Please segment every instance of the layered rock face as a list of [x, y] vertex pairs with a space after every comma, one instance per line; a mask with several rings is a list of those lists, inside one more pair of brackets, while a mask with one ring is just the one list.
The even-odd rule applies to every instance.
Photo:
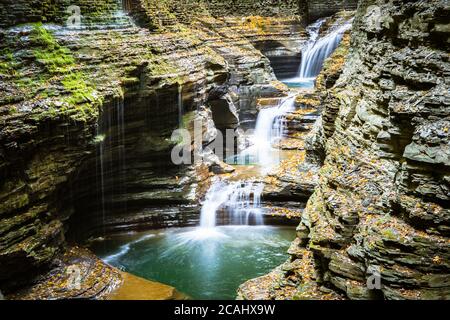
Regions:
[[305, 3], [305, 11], [307, 14], [309, 21], [312, 21], [322, 17], [329, 16], [333, 14], [338, 11], [345, 10], [356, 10], [358, 4], [358, 0], [306, 0]]
[[[206, 34], [200, 29], [181, 29], [165, 34], [150, 34], [147, 30], [134, 27], [116, 29], [69, 32], [59, 27], [48, 30], [39, 24], [13, 29], [2, 30], [1, 99], [1, 157], [2, 193], [1, 246], [0, 253], [2, 281], [14, 279], [14, 275], [47, 266], [64, 246], [64, 232], [69, 228], [70, 233], [79, 226], [81, 235], [123, 227], [171, 226], [175, 223], [192, 224], [198, 220], [198, 210], [186, 209], [183, 205], [195, 205], [202, 194], [196, 183], [209, 178], [209, 166], [175, 166], [170, 159], [171, 150], [177, 141], [171, 141], [172, 131], [180, 126], [191, 129], [193, 120], [202, 120], [203, 143], [210, 143], [216, 135], [212, 112], [225, 112], [240, 100], [229, 98], [232, 91], [251, 85], [270, 92], [278, 91], [269, 83], [275, 80], [267, 60], [246, 39], [236, 35], [225, 45], [219, 45], [220, 34]], [[234, 128], [237, 123], [223, 123], [224, 128]], [[63, 223], [72, 216], [71, 224]]]
[[240, 291], [241, 298], [320, 299], [371, 299], [375, 298], [396, 299], [450, 299], [449, 275], [450, 259], [448, 183], [449, 165], [448, 122], [449, 102], [448, 17], [450, 7], [446, 1], [413, 2], [391, 1], [361, 1], [352, 32], [352, 47], [343, 74], [334, 86], [327, 91], [323, 114], [324, 147], [326, 158], [319, 177], [319, 184], [309, 201], [297, 231], [297, 238], [290, 248], [291, 260], [267, 276], [243, 285]]
[[[192, 131], [194, 120], [202, 120], [203, 143], [208, 144], [214, 140], [216, 132], [214, 118], [227, 121], [217, 122], [218, 129], [237, 128], [236, 108], [248, 105], [253, 96], [279, 93], [274, 84], [275, 79], [268, 61], [250, 42], [224, 23], [212, 19], [195, 22], [189, 27], [178, 24], [165, 33], [151, 33], [145, 29], [119, 23], [95, 29], [95, 25], [90, 25], [90, 30], [79, 29], [72, 31], [56, 26], [52, 28], [36, 24], [1, 30], [1, 92], [0, 171], [1, 177], [0, 264], [2, 289], [27, 283], [34, 275], [49, 267], [65, 249], [65, 234], [75, 239], [118, 229], [142, 228], [192, 224], [198, 222], [198, 201], [207, 187], [207, 180], [217, 164], [212, 162], [195, 166], [175, 166], [170, 160], [170, 151], [177, 141], [171, 141], [172, 131], [180, 126]], [[17, 20], [1, 20], [6, 26]], [[98, 17], [107, 20], [109, 13]]]
[[[38, 22], [53, 22], [61, 24], [67, 22], [69, 18], [75, 15], [82, 15], [81, 19], [86, 23], [116, 23], [122, 19], [116, 15], [122, 7], [122, 1], [118, 0], [79, 0], [75, 1], [63, 0], [4, 0], [0, 5], [0, 13], [2, 17], [0, 20], [0, 27], [7, 27], [23, 23]], [[73, 9], [74, 5], [79, 7], [80, 11]]]
[[[63, 24], [69, 16], [67, 1], [3, 1], [0, 7], [0, 90], [0, 282], [1, 290], [28, 283], [36, 274], [45, 273], [51, 281], [69, 265], [81, 262], [90, 272], [83, 283], [84, 298], [102, 298], [122, 281], [119, 273], [81, 250], [67, 248], [66, 236], [72, 240], [119, 230], [197, 224], [199, 202], [213, 173], [226, 171], [216, 160], [195, 165], [175, 166], [170, 158], [172, 130], [181, 127], [193, 131], [193, 120], [202, 120], [201, 133], [205, 146], [213, 142], [218, 130], [234, 129], [256, 118], [256, 99], [284, 95], [266, 56], [270, 57], [277, 75], [285, 78], [300, 60], [300, 49], [307, 39], [304, 27], [308, 20], [306, 10], [318, 11], [316, 1], [182, 1], [125, 0], [72, 1], [82, 9], [84, 26], [76, 30], [38, 24], [5, 28], [19, 23], [42, 21]], [[318, 80], [317, 92], [297, 97], [301, 110], [287, 116], [291, 138], [313, 129], [304, 145], [286, 143], [284, 149], [300, 149], [303, 159], [289, 159], [281, 170], [268, 177], [278, 189], [266, 191], [265, 196], [277, 200], [307, 199], [318, 185], [302, 216], [297, 238], [290, 249], [291, 260], [264, 279], [269, 282], [256, 281], [257, 294], [244, 286], [241, 291], [242, 298], [423, 298], [449, 298], [449, 247], [448, 198], [449, 194], [448, 87], [448, 6], [445, 1], [403, 2], [361, 1], [353, 32], [352, 48], [343, 76], [341, 68], [346, 49], [332, 56]], [[41, 291], [39, 286], [20, 294], [20, 298], [77, 297], [79, 292], [59, 292], [56, 286]], [[326, 1], [330, 9], [352, 8], [354, 1]], [[381, 278], [382, 287], [368, 290], [365, 280]], [[123, 18], [125, 8], [142, 28]], [[100, 273], [106, 273], [98, 284], [93, 283]], [[322, 119], [312, 126], [322, 109]], [[315, 175], [322, 164], [319, 178]]]

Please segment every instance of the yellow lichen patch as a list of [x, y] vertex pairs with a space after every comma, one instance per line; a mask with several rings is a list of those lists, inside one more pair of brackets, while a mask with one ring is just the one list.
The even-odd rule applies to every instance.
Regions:
[[270, 98], [261, 98], [257, 99], [257, 109], [259, 110], [261, 109], [273, 107], [277, 105], [281, 100], [281, 98], [276, 97], [272, 97]]
[[288, 219], [296, 218], [300, 218], [302, 213], [302, 210], [279, 207], [273, 207], [269, 205], [267, 208], [268, 208], [268, 214], [275, 217], [284, 217]]
[[440, 265], [441, 263], [442, 265], [442, 259], [441, 257], [436, 255], [437, 256], [434, 256], [432, 260], [434, 264]]
[[313, 175], [309, 172], [309, 171], [305, 173], [304, 172], [300, 172], [298, 168], [300, 164], [304, 162], [305, 158], [305, 152], [303, 151], [299, 151], [299, 152], [282, 161], [281, 162], [277, 170], [274, 175], [277, 176], [282, 176], [287, 174], [290, 175], [299, 176], [301, 175], [305, 177]]
[[316, 97], [309, 95], [298, 95], [295, 101], [297, 105], [302, 105], [310, 107], [319, 107], [321, 103], [321, 100], [317, 97]]
[[280, 81], [276, 80], [278, 81], [271, 81], [270, 84], [271, 85], [281, 92], [287, 92], [289, 88], [288, 87], [288, 86]]
[[293, 149], [299, 150], [303, 150], [304, 148], [304, 140], [300, 138], [295, 138], [297, 137], [293, 138], [286, 138], [274, 145], [274, 147], [285, 150], [295, 150]]
[[249, 17], [244, 18], [239, 26], [240, 27], [244, 29], [249, 29], [258, 33], [261, 34], [268, 32], [268, 27], [271, 25], [280, 23], [279, 19], [274, 19], [270, 17], [253, 16], [249, 16]]

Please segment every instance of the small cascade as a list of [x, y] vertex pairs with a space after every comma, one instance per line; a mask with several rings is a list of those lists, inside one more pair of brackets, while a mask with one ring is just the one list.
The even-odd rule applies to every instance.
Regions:
[[275, 165], [279, 164], [279, 152], [271, 146], [285, 136], [286, 126], [285, 115], [295, 110], [295, 96], [293, 95], [281, 100], [278, 105], [269, 108], [265, 108], [259, 111], [254, 132], [251, 138], [252, 146], [245, 150], [236, 156], [236, 164], [244, 165], [248, 163], [250, 158], [252, 163], [261, 166], [262, 173], [266, 173], [268, 171]]
[[329, 57], [338, 46], [342, 39], [345, 32], [351, 28], [351, 23], [346, 23], [317, 41], [313, 43], [308, 44], [306, 48], [303, 50], [302, 55], [303, 56], [301, 65], [300, 69], [299, 78], [315, 78], [320, 72], [323, 66], [325, 59]]
[[200, 228], [214, 228], [216, 225], [216, 216], [219, 209], [221, 207], [227, 202], [230, 196], [233, 191], [232, 187], [224, 182], [220, 181], [213, 184], [206, 195], [206, 198], [201, 210], [200, 219]]
[[253, 218], [256, 225], [264, 225], [262, 214], [263, 214], [261, 207], [261, 196], [264, 186], [262, 183], [245, 182], [246, 183], [238, 182], [227, 203], [227, 207], [231, 213], [231, 223], [234, 225], [250, 225], [250, 219]]
[[256, 147], [257, 153], [257, 163], [267, 169], [278, 163], [279, 159], [278, 154], [272, 147], [273, 143], [278, 141], [285, 135], [285, 124], [284, 117], [286, 114], [295, 110], [295, 96], [291, 96], [282, 100], [277, 107], [268, 108], [260, 110], [257, 120], [254, 134], [252, 139]]
[[178, 122], [179, 128], [182, 128], [183, 126], [183, 96], [182, 92], [183, 88], [181, 84], [180, 84], [178, 88], [178, 99], [177, 103], [178, 107]]
[[308, 27], [309, 39], [305, 47], [302, 51], [302, 59], [298, 74], [298, 76], [294, 78], [282, 81], [293, 86], [304, 87], [309, 88], [314, 87], [314, 81], [322, 69], [324, 62], [334, 51], [337, 48], [343, 37], [344, 33], [350, 29], [352, 25], [352, 21], [348, 21], [334, 29], [323, 37], [319, 38], [320, 29], [326, 19], [321, 19]]
[[262, 225], [263, 221], [261, 203], [261, 196], [264, 185], [261, 183], [257, 183], [249, 181], [240, 181], [228, 183], [222, 181], [218, 181], [212, 185], [207, 194], [201, 212], [200, 225], [201, 229], [210, 229], [215, 227], [217, 214], [222, 211], [228, 213], [230, 218], [230, 224], [235, 225], [250, 225], [252, 221], [256, 225]]
[[101, 197], [100, 201], [101, 205], [102, 217], [103, 221], [105, 221], [105, 215], [106, 211], [105, 204], [105, 174], [104, 151], [104, 142], [105, 136], [99, 133], [99, 129], [97, 126], [97, 130], [96, 141], [98, 143], [98, 147], [97, 151], [98, 155], [97, 160], [97, 168], [101, 171], [99, 172], [100, 178], [100, 195]]

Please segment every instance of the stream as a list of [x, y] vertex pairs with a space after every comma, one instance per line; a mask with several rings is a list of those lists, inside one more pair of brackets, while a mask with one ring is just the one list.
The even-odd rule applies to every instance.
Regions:
[[[272, 146], [284, 137], [286, 129], [285, 115], [295, 110], [295, 94], [291, 94], [272, 105], [259, 111], [253, 135], [249, 137], [250, 146], [232, 159], [226, 159], [229, 164], [242, 167], [250, 164], [257, 167], [256, 173], [247, 175], [244, 179], [215, 180], [207, 193], [201, 210], [199, 227], [189, 228], [176, 228], [115, 235], [92, 243], [92, 250], [106, 262], [138, 276], [168, 284], [194, 299], [234, 299], [238, 286], [247, 280], [266, 274], [288, 258], [287, 249], [295, 237], [295, 229], [291, 227], [273, 226], [264, 225], [264, 209], [261, 196], [264, 187], [261, 178], [280, 164], [280, 151]], [[283, 80], [289, 86], [308, 89], [314, 87], [315, 79], [322, 67], [325, 59], [335, 50], [342, 38], [343, 33], [350, 27], [350, 22], [337, 27], [321, 38], [319, 32], [324, 20], [320, 20], [308, 27], [310, 39], [306, 44], [302, 52], [303, 59], [296, 78]]]

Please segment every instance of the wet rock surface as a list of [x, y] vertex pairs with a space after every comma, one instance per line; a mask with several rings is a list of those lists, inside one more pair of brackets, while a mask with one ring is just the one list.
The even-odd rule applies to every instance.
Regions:
[[[0, 100], [0, 289], [10, 299], [106, 298], [165, 299], [184, 298], [173, 288], [145, 281], [122, 273], [98, 260], [83, 248], [67, 248], [67, 239], [78, 240], [95, 235], [125, 230], [198, 225], [199, 204], [215, 175], [234, 175], [236, 170], [208, 153], [201, 164], [178, 166], [171, 163], [170, 152], [177, 142], [170, 139], [173, 130], [182, 127], [194, 135], [194, 120], [202, 120], [201, 134], [206, 145], [213, 142], [219, 130], [246, 128], [255, 121], [261, 101], [285, 97], [287, 89], [274, 76], [291, 77], [290, 69], [301, 60], [300, 50], [306, 41], [304, 8], [293, 0], [274, 6], [261, 5], [259, 1], [225, 4], [221, 1], [189, 1], [179, 8], [169, 1], [132, 0], [123, 4], [139, 27], [126, 18], [118, 1], [81, 1], [83, 10], [93, 7], [99, 9], [87, 16], [86, 27], [71, 31], [56, 25], [35, 24], [10, 27], [18, 22], [63, 22], [55, 17], [66, 1], [54, 1], [52, 8], [16, 1], [0, 23]], [[414, 2], [363, 0], [360, 4], [351, 36], [346, 34], [341, 45], [325, 63], [314, 91], [298, 93], [295, 111], [285, 116], [289, 135], [276, 146], [287, 153], [279, 168], [269, 174], [263, 194], [268, 221], [289, 223], [301, 221], [289, 252], [291, 259], [268, 275], [241, 285], [239, 299], [449, 299], [449, 173], [448, 6], [445, 1]], [[81, 271], [81, 289], [68, 289], [70, 265]], [[381, 288], [368, 288], [367, 279], [380, 277]], [[142, 296], [130, 295], [131, 289], [145, 286]], [[197, 146], [195, 140], [187, 141], [188, 151], [194, 153]], [[332, 26], [335, 17], [325, 23], [322, 33]], [[153, 16], [156, 7], [162, 14]], [[158, 289], [163, 296], [152, 295]]]
[[[218, 129], [237, 128], [236, 115], [243, 109], [251, 110], [256, 96], [282, 95], [268, 59], [257, 50], [249, 39], [258, 26], [248, 25], [245, 19], [237, 24], [235, 18], [217, 19], [210, 15], [194, 20], [188, 26], [177, 23], [169, 25], [163, 32], [152, 33], [147, 29], [109, 19], [111, 13], [121, 12], [119, 6], [98, 14], [99, 21], [90, 23], [88, 28], [69, 30], [60, 26], [35, 24], [6, 28], [0, 31], [1, 42], [0, 147], [1, 202], [0, 238], [1, 288], [20, 287], [51, 266], [54, 259], [65, 252], [65, 237], [77, 241], [91, 235], [134, 229], [196, 225], [198, 221], [198, 202], [207, 190], [209, 177], [214, 174], [232, 173], [232, 168], [214, 158], [197, 165], [176, 166], [171, 163], [170, 152], [176, 142], [171, 141], [172, 130], [181, 127], [193, 132], [195, 120], [202, 120], [202, 134], [206, 143], [213, 142]], [[269, 33], [275, 37], [289, 37], [284, 26]], [[280, 22], [296, 20], [280, 18]], [[192, 140], [190, 152], [196, 148]], [[15, 21], [2, 21], [9, 25]]]
[[[448, 115], [448, 35], [438, 28], [449, 9], [445, 1], [415, 2], [401, 2], [361, 1], [352, 31], [352, 46], [342, 75], [328, 91], [322, 105], [323, 144], [326, 156], [324, 164], [320, 170], [318, 186], [309, 200], [298, 229], [298, 237], [290, 248], [291, 260], [265, 279], [266, 283], [262, 287], [251, 281], [240, 288], [239, 297], [246, 298], [289, 299], [293, 298], [322, 299], [329, 293], [352, 299], [449, 299], [449, 270], [448, 207], [447, 199], [448, 149], [446, 124]], [[381, 280], [381, 286], [368, 286], [375, 277]], [[312, 277], [305, 277], [305, 265], [311, 268]]]
[[7, 294], [5, 299], [20, 300], [90, 299], [103, 300], [162, 300], [185, 299], [186, 297], [178, 292], [172, 287], [143, 279], [121, 271], [104, 263], [93, 254], [89, 250], [77, 247], [73, 247], [67, 249], [63, 254], [54, 259], [50, 271], [42, 274], [21, 290], [12, 294]]

